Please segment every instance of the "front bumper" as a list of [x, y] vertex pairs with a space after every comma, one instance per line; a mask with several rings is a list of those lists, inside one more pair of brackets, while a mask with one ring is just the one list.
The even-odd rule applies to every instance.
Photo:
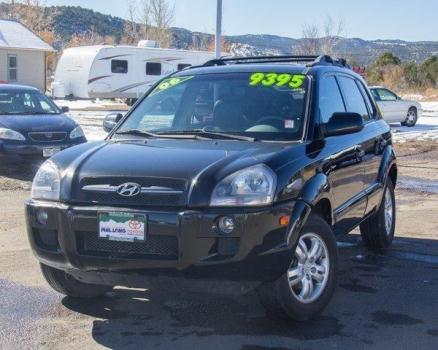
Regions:
[[87, 142], [86, 138], [77, 138], [79, 139], [70, 140], [67, 142], [55, 142], [51, 143], [45, 142], [36, 143], [24, 142], [13, 141], [11, 142], [3, 140], [0, 140], [0, 154], [8, 155], [13, 156], [43, 156], [43, 149], [48, 148], [58, 147], [62, 150], [81, 144]]
[[[67, 271], [83, 281], [104, 283], [105, 275], [120, 275], [126, 278], [130, 275], [165, 276], [177, 276], [187, 278], [238, 281], [256, 281], [260, 282], [278, 279], [287, 269], [293, 257], [286, 243], [288, 228], [280, 224], [280, 217], [286, 216], [290, 217], [294, 206], [293, 202], [262, 209], [244, 209], [168, 210], [137, 209], [91, 206], [76, 206], [50, 202], [28, 201], [26, 207], [27, 230], [31, 246], [38, 260], [44, 264]], [[147, 238], [145, 243], [122, 243], [98, 239], [98, 213], [107, 211], [139, 212], [148, 216]], [[236, 221], [235, 230], [229, 235], [222, 234], [216, 227], [217, 218], [224, 215], [231, 216]], [[45, 210], [48, 214], [48, 220], [44, 226], [37, 222], [36, 215], [38, 210]], [[130, 283], [118, 282], [125, 286]]]

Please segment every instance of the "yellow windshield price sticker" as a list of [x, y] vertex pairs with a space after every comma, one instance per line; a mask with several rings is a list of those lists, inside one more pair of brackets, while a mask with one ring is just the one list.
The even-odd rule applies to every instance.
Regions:
[[292, 89], [298, 89], [304, 84], [306, 77], [305, 75], [296, 75], [285, 73], [277, 74], [279, 73], [264, 73], [258, 72], [260, 73], [254, 73], [250, 75], [249, 80], [249, 85], [252, 86], [259, 86], [259, 85], [267, 87], [288, 87]]
[[159, 93], [169, 89], [178, 85], [184, 82], [193, 78], [193, 76], [189, 76], [187, 77], [175, 77], [166, 79], [161, 82], [155, 89], [152, 93], [153, 94]]

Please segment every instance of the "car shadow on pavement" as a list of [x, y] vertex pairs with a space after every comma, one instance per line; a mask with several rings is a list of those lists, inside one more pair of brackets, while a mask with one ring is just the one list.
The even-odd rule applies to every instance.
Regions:
[[[321, 316], [313, 320], [301, 323], [277, 319], [266, 315], [259, 303], [254, 292], [244, 296], [228, 296], [211, 293], [180, 293], [177, 285], [170, 291], [117, 288], [101, 299], [85, 302], [64, 297], [63, 303], [68, 309], [93, 317], [92, 337], [99, 344], [113, 349], [132, 348], [207, 348], [275, 349], [316, 348], [335, 346], [339, 348], [353, 347], [357, 349], [386, 344], [398, 345], [403, 344], [407, 348], [428, 348], [438, 341], [438, 317], [436, 311], [431, 305], [435, 304], [438, 297], [438, 241], [404, 238], [397, 238], [392, 249], [386, 253], [371, 253], [362, 246], [357, 236], [353, 235], [340, 245], [340, 257], [339, 286], [331, 303]], [[240, 346], [226, 346], [227, 341]]]

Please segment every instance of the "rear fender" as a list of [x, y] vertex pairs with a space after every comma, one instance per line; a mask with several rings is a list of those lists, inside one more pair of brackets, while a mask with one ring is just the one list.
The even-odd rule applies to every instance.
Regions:
[[[396, 166], [396, 158], [394, 150], [392, 145], [388, 145], [383, 152], [381, 163], [379, 168], [378, 181], [382, 186], [386, 183], [388, 177], [391, 169], [394, 166]], [[395, 187], [396, 183], [395, 184], [395, 180], [393, 186]]]

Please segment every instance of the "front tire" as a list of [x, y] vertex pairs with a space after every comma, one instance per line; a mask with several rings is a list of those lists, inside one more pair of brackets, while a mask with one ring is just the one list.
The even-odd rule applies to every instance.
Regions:
[[417, 110], [415, 107], [411, 107], [408, 111], [405, 121], [401, 123], [403, 126], [412, 127], [416, 125], [418, 117], [417, 114]]
[[394, 187], [391, 180], [388, 178], [384, 191], [383, 197], [379, 208], [375, 214], [374, 214], [360, 225], [360, 230], [363, 241], [366, 247], [372, 250], [376, 250], [387, 249], [391, 244], [394, 237], [396, 217]]
[[77, 280], [71, 275], [65, 272], [43, 264], [40, 264], [41, 270], [44, 277], [48, 284], [56, 291], [67, 296], [74, 298], [95, 298], [104, 295], [104, 293], [112, 289], [112, 287], [103, 285], [91, 284], [84, 283]]
[[269, 313], [273, 313], [277, 316], [290, 318], [299, 321], [304, 321], [312, 318], [319, 314], [327, 305], [331, 299], [336, 287], [337, 277], [338, 255], [335, 237], [331, 228], [326, 221], [319, 216], [312, 214], [303, 228], [295, 252], [294, 257], [289, 268], [281, 278], [274, 282], [262, 285], [258, 290], [259, 299], [261, 303]]

